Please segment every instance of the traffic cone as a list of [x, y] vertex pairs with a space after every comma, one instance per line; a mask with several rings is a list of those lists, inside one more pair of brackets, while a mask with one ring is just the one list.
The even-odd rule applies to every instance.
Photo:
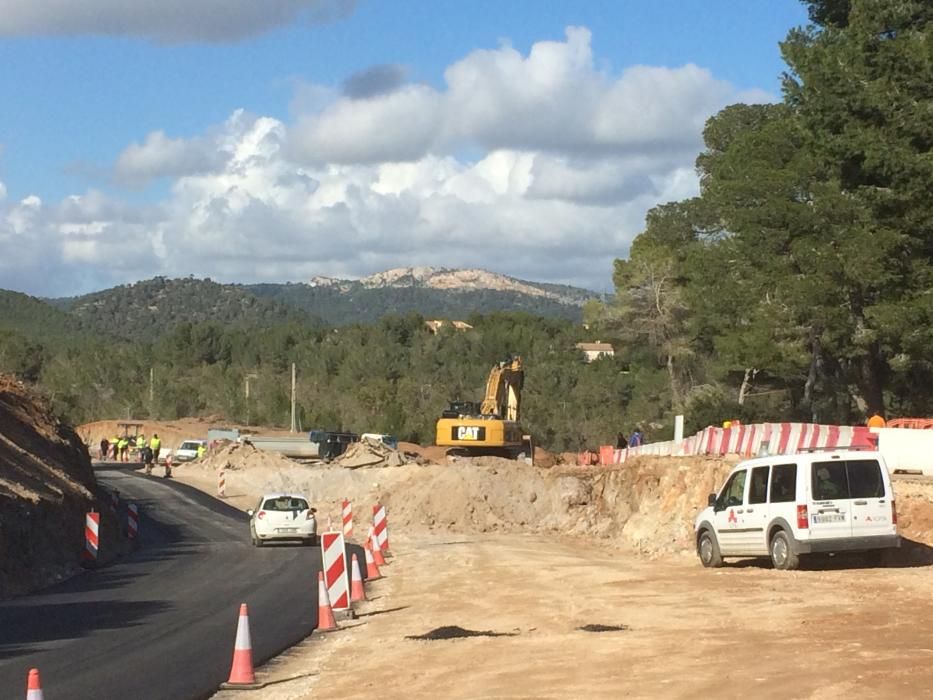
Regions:
[[39, 670], [34, 668], [29, 671], [28, 675], [26, 700], [43, 700], [43, 692], [41, 686]]
[[351, 587], [350, 598], [351, 602], [365, 601], [366, 599], [363, 583], [358, 560], [356, 554], [352, 554], [351, 565]]
[[254, 685], [256, 681], [253, 664], [251, 642], [247, 604], [243, 603], [240, 608], [231, 672], [227, 683], [231, 685]]
[[318, 623], [316, 628], [319, 632], [336, 630], [337, 626], [333, 611], [330, 602], [327, 588], [325, 584], [323, 572], [319, 572], [319, 604]]
[[371, 549], [367, 544], [364, 548], [367, 566], [367, 580], [376, 580], [382, 578], [381, 573], [374, 559]]
[[370, 548], [373, 554], [374, 561], [378, 566], [382, 566], [386, 565], [386, 561], [383, 555], [376, 536], [374, 530], [371, 529], [370, 534]]

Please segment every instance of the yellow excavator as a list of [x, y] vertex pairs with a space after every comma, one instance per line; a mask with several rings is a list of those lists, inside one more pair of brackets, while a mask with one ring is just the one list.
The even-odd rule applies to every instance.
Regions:
[[524, 370], [521, 357], [515, 356], [498, 363], [491, 370], [487, 378], [485, 399], [477, 406], [476, 402], [462, 401], [451, 402], [436, 424], [436, 445], [449, 447], [451, 452], [457, 452], [467, 455], [499, 455], [514, 458], [522, 455], [531, 458], [533, 448], [530, 436], [524, 435], [519, 423], [521, 404], [521, 393], [524, 381]]

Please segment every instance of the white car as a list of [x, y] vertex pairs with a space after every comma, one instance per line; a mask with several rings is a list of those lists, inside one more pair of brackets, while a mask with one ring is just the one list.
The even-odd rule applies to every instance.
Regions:
[[796, 569], [800, 556], [813, 553], [860, 552], [877, 561], [885, 549], [900, 547], [895, 501], [889, 474], [881, 454], [873, 451], [844, 450], [762, 457], [742, 462], [734, 468], [718, 494], [710, 494], [707, 508], [696, 517], [695, 524], [697, 554], [705, 567], [719, 567], [725, 557], [770, 557], [776, 569]]
[[193, 439], [183, 441], [179, 447], [172, 452], [173, 463], [178, 463], [191, 461], [197, 458], [198, 452], [198, 448], [202, 446], [206, 448], [207, 444], [206, 440]]
[[315, 508], [311, 508], [304, 496], [297, 494], [267, 494], [261, 498], [255, 509], [247, 511], [250, 518], [250, 534], [252, 544], [258, 547], [271, 540], [298, 540], [310, 545], [317, 544]]

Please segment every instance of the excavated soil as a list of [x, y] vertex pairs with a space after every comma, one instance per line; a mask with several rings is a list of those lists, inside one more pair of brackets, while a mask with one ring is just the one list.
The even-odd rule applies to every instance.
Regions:
[[[97, 500], [97, 488], [88, 453], [77, 434], [53, 415], [45, 401], [28, 387], [8, 376], [0, 375], [0, 598], [20, 594], [66, 577], [79, 569], [84, 545], [85, 514], [92, 507], [102, 512], [101, 533], [108, 538], [116, 526]], [[117, 553], [101, 551], [104, 559]]]

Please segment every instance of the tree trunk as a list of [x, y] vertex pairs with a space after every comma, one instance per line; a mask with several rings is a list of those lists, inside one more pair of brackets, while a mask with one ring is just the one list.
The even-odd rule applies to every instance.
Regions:
[[754, 368], [746, 368], [741, 386], [739, 392], [737, 403], [740, 405], [744, 405], [746, 396], [751, 384], [751, 382], [757, 374], [758, 370]]
[[671, 387], [672, 401], [672, 409], [677, 410], [681, 407], [681, 402], [679, 388], [677, 384], [676, 375], [673, 362], [673, 356], [668, 353], [666, 363]]
[[860, 393], [865, 405], [865, 410], [869, 415], [874, 414], [884, 415], [885, 409], [883, 391], [883, 378], [884, 364], [880, 357], [877, 345], [872, 343], [865, 355], [860, 359], [858, 369], [858, 381]]

